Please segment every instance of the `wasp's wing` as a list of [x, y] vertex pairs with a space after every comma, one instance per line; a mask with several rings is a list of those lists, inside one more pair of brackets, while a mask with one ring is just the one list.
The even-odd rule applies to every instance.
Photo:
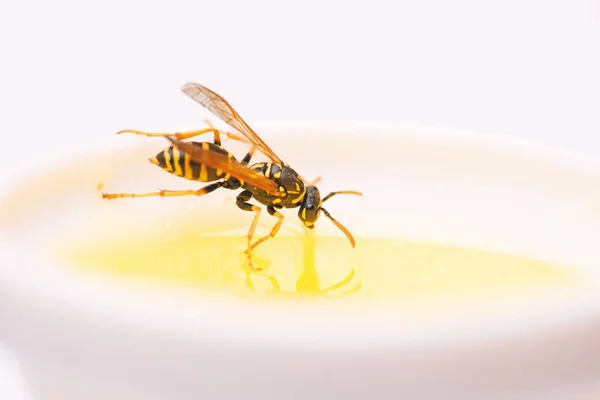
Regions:
[[194, 100], [199, 103], [229, 125], [241, 133], [258, 149], [270, 158], [274, 163], [281, 163], [281, 160], [268, 146], [249, 126], [240, 116], [228, 102], [219, 95], [211, 90], [199, 84], [193, 83], [187, 83], [180, 88], [184, 93]]
[[277, 197], [282, 196], [277, 183], [261, 174], [240, 163], [224, 154], [209, 150], [204, 150], [200, 147], [188, 142], [183, 142], [171, 137], [165, 137], [170, 141], [179, 149], [185, 153], [189, 154], [192, 160], [211, 167], [215, 169], [219, 169], [229, 174], [234, 178], [249, 184], [270, 194]]

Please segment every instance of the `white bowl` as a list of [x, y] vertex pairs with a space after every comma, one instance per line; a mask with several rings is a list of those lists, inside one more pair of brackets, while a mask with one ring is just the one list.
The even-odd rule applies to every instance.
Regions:
[[[15, 352], [33, 389], [40, 398], [131, 399], [270, 398], [469, 398], [511, 397], [548, 393], [568, 396], [600, 390], [600, 248], [599, 244], [600, 166], [564, 153], [493, 136], [437, 129], [366, 126], [264, 126], [256, 128], [277, 152], [309, 180], [320, 174], [327, 189], [361, 189], [364, 199], [337, 199], [327, 208], [357, 235], [358, 248], [348, 251], [358, 264], [369, 265], [360, 249], [362, 240], [372, 236], [436, 243], [523, 255], [562, 265], [578, 278], [577, 283], [540, 291], [535, 287], [504, 295], [430, 298], [426, 301], [395, 299], [359, 303], [330, 301], [268, 302], [244, 300], [222, 293], [75, 268], [50, 255], [52, 245], [104, 236], [111, 225], [130, 233], [153, 221], [160, 225], [174, 212], [197, 213], [211, 226], [222, 220], [225, 227], [233, 229], [241, 212], [218, 195], [199, 198], [121, 203], [100, 201], [95, 185], [103, 180], [107, 191], [186, 187], [190, 183], [171, 177], [145, 161], [166, 146], [164, 141], [131, 136], [112, 137], [101, 143], [70, 148], [48, 160], [33, 161], [30, 174], [16, 173], [5, 187], [0, 208], [0, 255], [0, 338]], [[341, 235], [323, 216], [316, 235]], [[286, 213], [286, 226], [295, 224], [295, 211]]]

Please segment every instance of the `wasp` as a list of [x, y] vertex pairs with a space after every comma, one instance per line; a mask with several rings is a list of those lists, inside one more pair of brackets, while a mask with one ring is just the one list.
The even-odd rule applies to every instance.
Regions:
[[[209, 128], [177, 133], [152, 133], [136, 130], [122, 130], [117, 133], [132, 133], [152, 137], [163, 137], [172, 142], [170, 146], [148, 161], [174, 175], [188, 180], [212, 183], [198, 190], [161, 190], [157, 192], [139, 193], [103, 193], [102, 198], [107, 199], [159, 196], [163, 197], [192, 195], [201, 196], [222, 188], [232, 190], [243, 190], [236, 196], [236, 204], [241, 210], [255, 212], [254, 218], [247, 235], [247, 246], [246, 253], [249, 264], [253, 269], [251, 253], [259, 245], [267, 240], [276, 236], [283, 222], [284, 216], [278, 211], [284, 208], [298, 208], [298, 217], [306, 227], [312, 229], [322, 213], [346, 235], [352, 247], [355, 247], [355, 241], [351, 233], [323, 207], [323, 203], [338, 194], [362, 195], [361, 192], [349, 190], [331, 192], [322, 198], [315, 182], [307, 183], [294, 169], [275, 154], [271, 149], [250, 127], [224, 98], [206, 87], [196, 83], [187, 83], [180, 88], [185, 94], [208, 110], [241, 135], [220, 131], [209, 124]], [[261, 211], [260, 207], [249, 202], [252, 198], [266, 207], [267, 212], [278, 219], [269, 234], [252, 242]], [[221, 135], [250, 144], [251, 148], [240, 162], [221, 145]], [[213, 142], [197, 142], [183, 141], [207, 133], [213, 133]], [[271, 161], [249, 164], [257, 149]]]

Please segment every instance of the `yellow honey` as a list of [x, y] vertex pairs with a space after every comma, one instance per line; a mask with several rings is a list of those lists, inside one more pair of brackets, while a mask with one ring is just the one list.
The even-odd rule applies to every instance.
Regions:
[[120, 275], [141, 277], [155, 281], [193, 285], [203, 290], [227, 291], [239, 296], [258, 296], [275, 300], [283, 296], [306, 297], [320, 296], [335, 299], [417, 299], [441, 296], [463, 297], [472, 295], [503, 294], [529, 288], [555, 287], [578, 281], [575, 272], [571, 269], [521, 256], [464, 248], [380, 238], [358, 238], [356, 248], [352, 249], [345, 237], [320, 236], [309, 230], [306, 234], [282, 234], [258, 246], [254, 253], [254, 264], [263, 269], [259, 272], [249, 271], [244, 251], [247, 243], [242, 230], [235, 234], [203, 235], [194, 234], [194, 226], [176, 230], [178, 234], [167, 236], [159, 231], [140, 230], [136, 235], [129, 234], [120, 238], [111, 236], [85, 244], [80, 243], [59, 249], [58, 255], [72, 264]]

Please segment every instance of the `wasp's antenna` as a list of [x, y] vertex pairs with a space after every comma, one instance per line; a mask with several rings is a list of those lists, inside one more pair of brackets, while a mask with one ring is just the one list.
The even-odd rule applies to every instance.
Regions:
[[337, 192], [332, 192], [325, 196], [322, 200], [322, 202], [325, 202], [326, 201], [335, 195], [340, 194], [350, 194], [362, 196], [363, 195], [362, 192], [356, 191], [335, 191]]
[[354, 246], [355, 248], [355, 241], [352, 235], [343, 225], [333, 218], [329, 212], [325, 209], [321, 207], [321, 209], [328, 218], [346, 235], [350, 242], [353, 248]]

